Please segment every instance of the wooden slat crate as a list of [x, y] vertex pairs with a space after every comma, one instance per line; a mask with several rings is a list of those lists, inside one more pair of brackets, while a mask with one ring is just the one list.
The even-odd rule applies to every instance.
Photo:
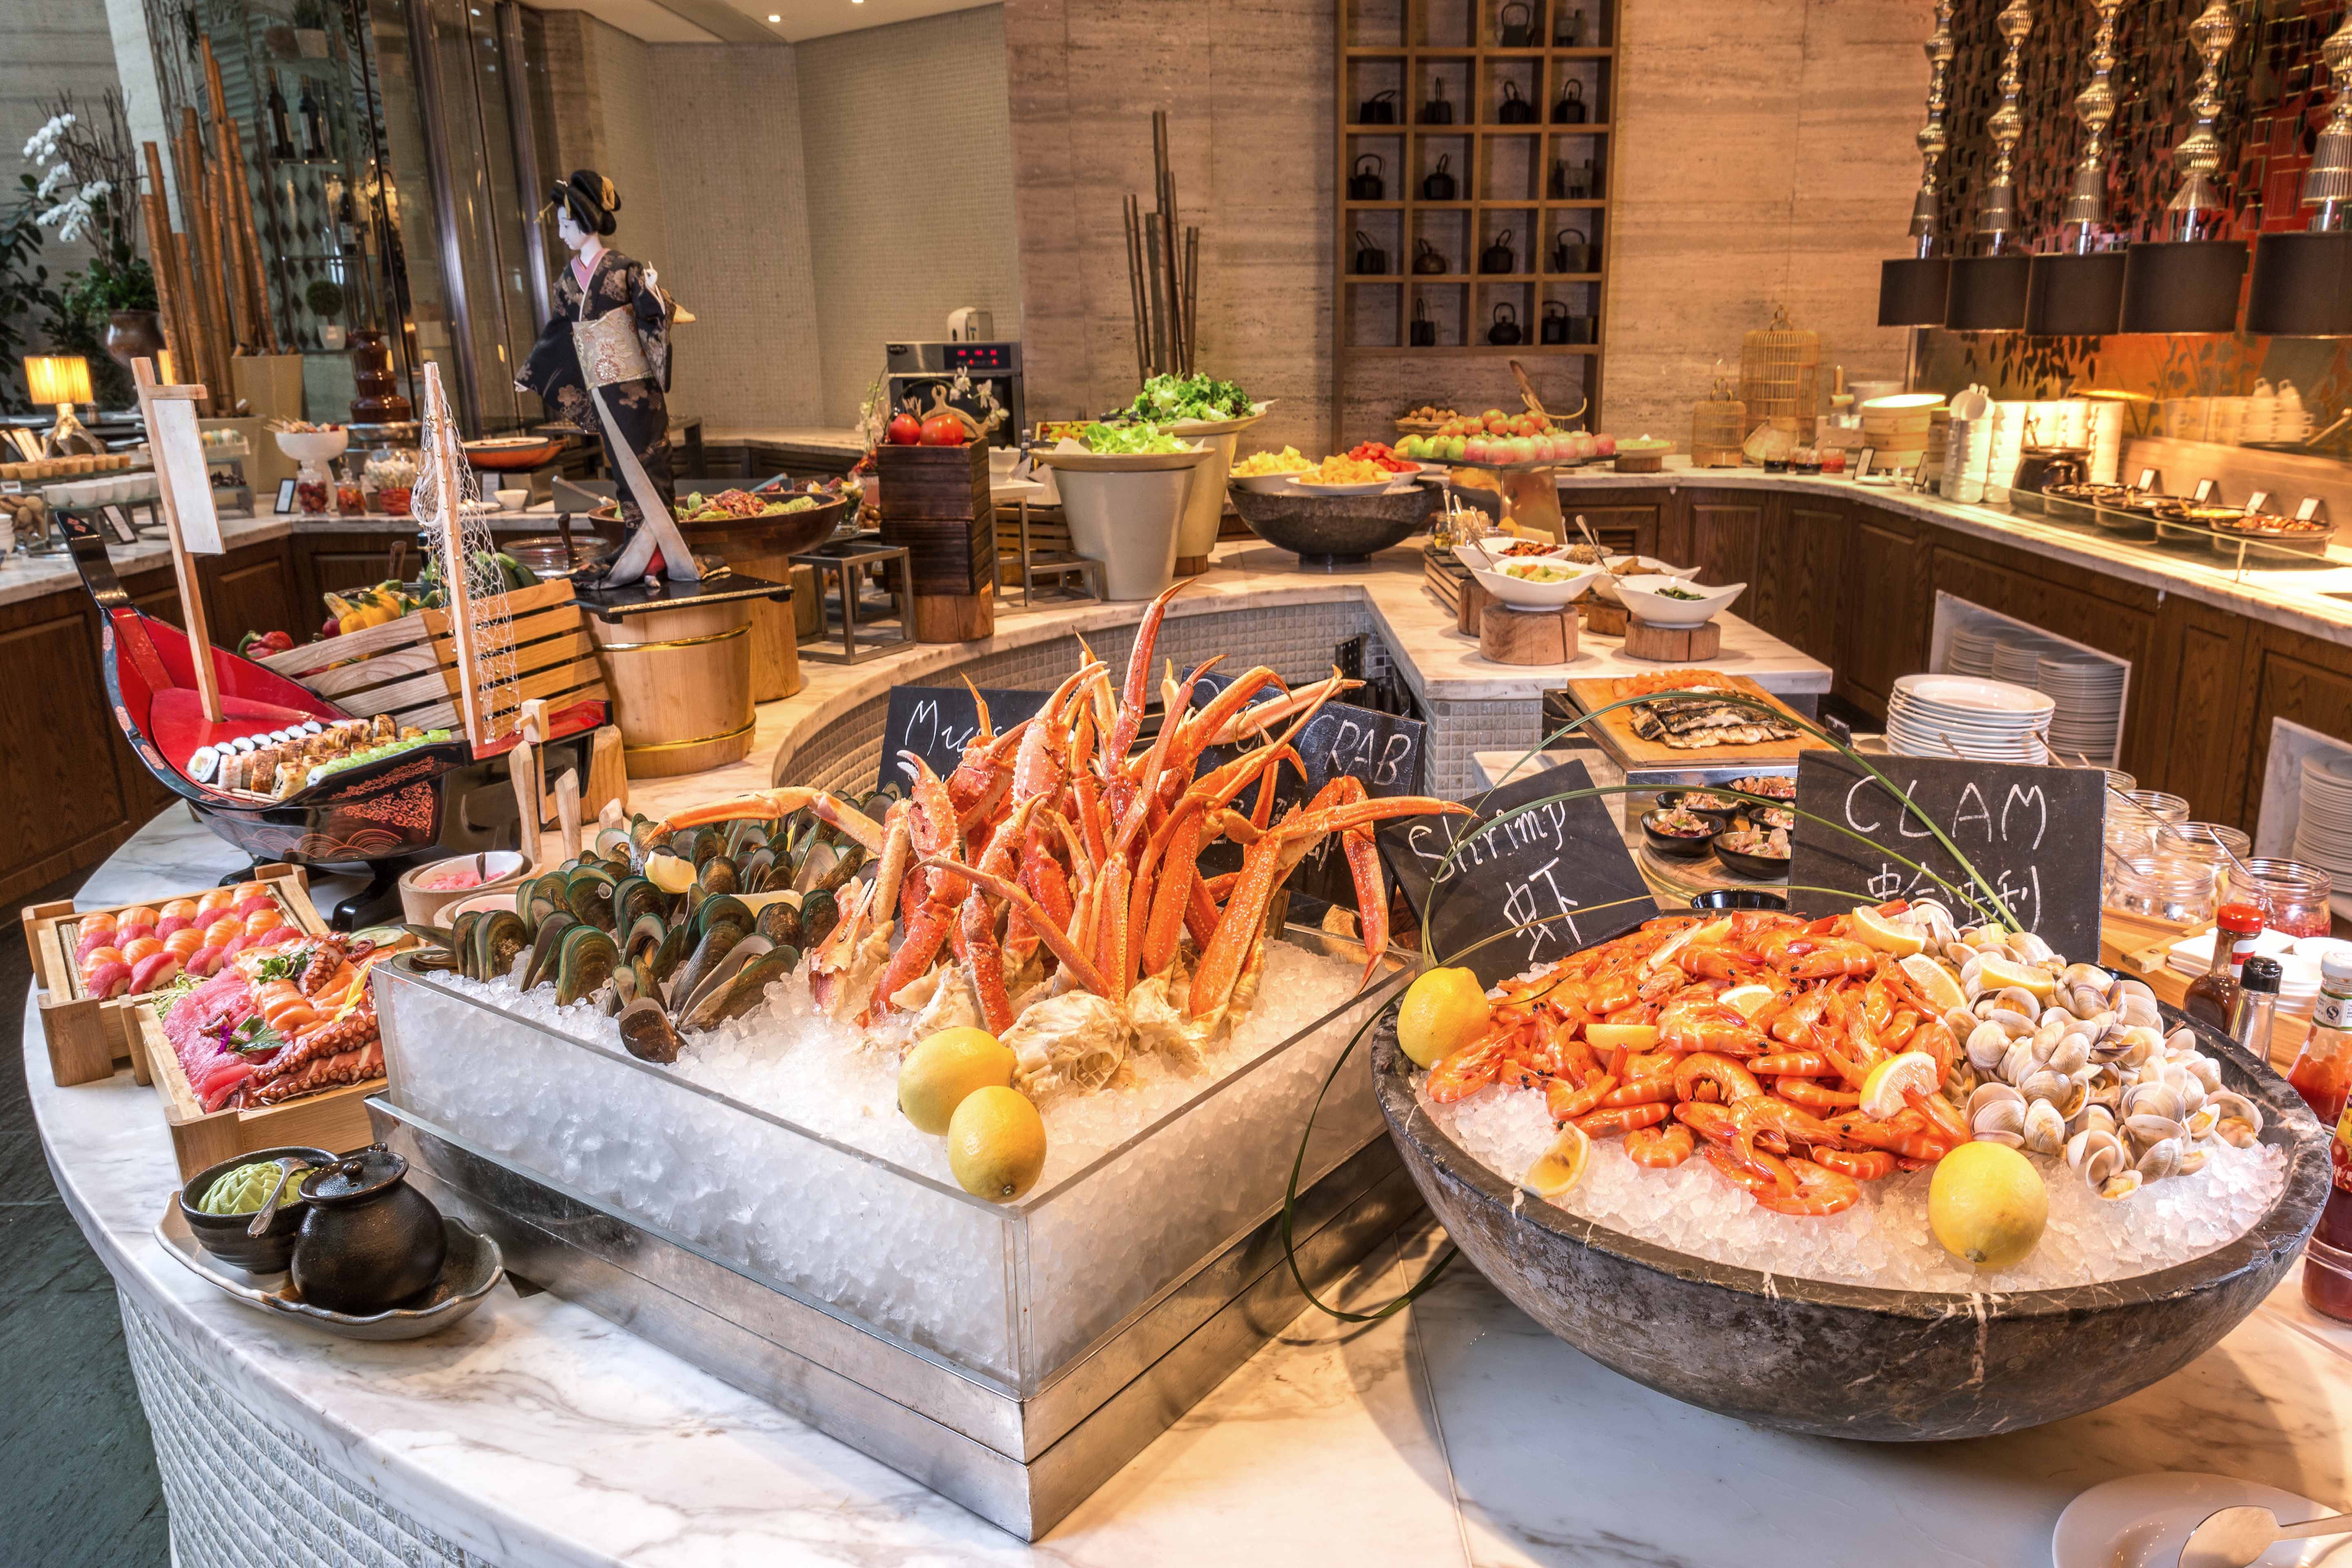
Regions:
[[[400, 723], [424, 729], [462, 727], [456, 652], [446, 609], [426, 609], [388, 623], [270, 655], [261, 661], [358, 717], [389, 713]], [[499, 691], [499, 704], [488, 717], [490, 732], [509, 726], [507, 711], [526, 699], [543, 699], [551, 710], [608, 697], [570, 581], [559, 577], [503, 595], [505, 644], [513, 648], [518, 682]]]
[[997, 564], [995, 511], [990, 492], [987, 447], [976, 444], [957, 447], [884, 446], [877, 452], [882, 539], [887, 544], [908, 547], [915, 594], [919, 595], [972, 595], [994, 581]]
[[385, 1086], [383, 1076], [266, 1107], [205, 1111], [181, 1068], [155, 1007], [142, 1003], [133, 1012], [156, 1091], [162, 1099], [179, 1170], [184, 1182], [207, 1167], [237, 1155], [276, 1146], [300, 1144], [342, 1153], [373, 1142], [363, 1101]]
[[[77, 910], [69, 900], [26, 906], [20, 913], [55, 1084], [68, 1086], [110, 1079], [119, 1063], [129, 1062], [137, 1083], [149, 1083], [152, 1074], [134, 1015], [143, 997], [98, 998], [83, 994], [75, 952], [80, 939], [80, 921], [91, 915], [139, 907], [156, 908], [175, 899], [196, 899], [210, 888], [96, 910]], [[252, 879], [263, 882], [290, 925], [312, 936], [329, 929], [310, 900], [306, 870], [282, 863], [257, 868]]]

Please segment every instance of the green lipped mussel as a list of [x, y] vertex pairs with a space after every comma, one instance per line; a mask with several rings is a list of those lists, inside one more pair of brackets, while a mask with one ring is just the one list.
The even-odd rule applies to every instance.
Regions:
[[582, 925], [566, 931], [560, 943], [556, 966], [557, 1002], [565, 1005], [593, 994], [610, 976], [620, 959], [611, 936], [595, 927]]

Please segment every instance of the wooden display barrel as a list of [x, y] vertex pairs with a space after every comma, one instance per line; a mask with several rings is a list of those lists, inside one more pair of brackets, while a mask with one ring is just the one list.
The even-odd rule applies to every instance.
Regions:
[[[801, 637], [813, 632], [803, 621], [803, 595], [789, 558], [832, 535], [846, 505], [837, 500], [809, 511], [679, 525], [696, 552], [713, 550], [736, 572], [771, 581], [795, 584], [795, 603], [761, 600], [753, 605], [751, 623], [752, 697], [759, 703], [796, 696], [803, 684], [797, 651]], [[822, 605], [815, 605], [817, 626], [822, 630]], [[814, 599], [813, 577], [806, 597]]]
[[630, 779], [688, 774], [741, 760], [751, 750], [754, 725], [752, 660], [755, 601], [742, 599], [641, 611], [615, 622], [587, 616], [610, 699], [614, 721], [622, 733], [625, 768]]

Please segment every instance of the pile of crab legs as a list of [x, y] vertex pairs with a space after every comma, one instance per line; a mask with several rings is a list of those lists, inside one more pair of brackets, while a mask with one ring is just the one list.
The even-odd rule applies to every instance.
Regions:
[[[1624, 1135], [1629, 1158], [1649, 1168], [1675, 1167], [1697, 1153], [1774, 1213], [1832, 1215], [1859, 1201], [1861, 1182], [1931, 1165], [1972, 1136], [1960, 1112], [1940, 1090], [1959, 1052], [1945, 1016], [1891, 956], [1856, 939], [1850, 915], [1811, 920], [1776, 911], [1738, 911], [1725, 917], [1665, 917], [1506, 984], [1485, 1033], [1435, 1063], [1423, 1089], [1434, 1102], [1452, 1103], [1491, 1085], [1541, 1089], [1556, 1123], [1573, 1123], [1589, 1136]], [[1937, 1089], [1906, 1089], [1902, 1109], [1884, 1119], [1863, 1110], [1863, 1089], [1872, 1068], [1904, 1052], [1922, 1052], [1936, 1062]], [[1772, 989], [1759, 1006], [1736, 1009], [1717, 1000], [1733, 987], [1759, 983]], [[1623, 1038], [1653, 1041], [1649, 1049], [1609, 1044]]]
[[[1338, 833], [1357, 896], [1369, 984], [1388, 948], [1387, 892], [1372, 836], [1375, 823], [1393, 816], [1469, 813], [1467, 806], [1423, 796], [1369, 797], [1360, 780], [1339, 776], [1306, 802], [1272, 816], [1279, 768], [1307, 772], [1293, 742], [1317, 710], [1355, 684], [1338, 676], [1292, 689], [1265, 665], [1240, 673], [1195, 711], [1192, 694], [1222, 655], [1164, 684], [1165, 718], [1150, 745], [1139, 750], [1159, 629], [1181, 582], [1154, 599], [1141, 618], [1120, 686], [1091, 651], [1033, 717], [997, 733], [982, 701], [980, 728], [947, 779], [907, 752], [914, 787], [877, 823], [824, 790], [785, 786], [690, 809], [667, 817], [655, 834], [726, 820], [778, 817], [805, 808], [854, 840], [877, 860], [877, 873], [843, 901], [841, 921], [808, 957], [812, 997], [830, 1014], [863, 1024], [938, 992], [944, 961], [961, 977], [981, 1024], [1003, 1037], [1034, 1003], [1077, 992], [1121, 1008], [1150, 990], [1173, 1026], [1198, 1042], [1246, 1005], [1261, 965], [1269, 911], [1285, 879], [1322, 839]], [[1202, 849], [1223, 838], [1244, 847], [1239, 871], [1210, 878], [1197, 865]], [[1215, 746], [1244, 748], [1231, 762], [1197, 773], [1202, 756]], [[1259, 785], [1251, 813], [1233, 808], [1252, 784]]]

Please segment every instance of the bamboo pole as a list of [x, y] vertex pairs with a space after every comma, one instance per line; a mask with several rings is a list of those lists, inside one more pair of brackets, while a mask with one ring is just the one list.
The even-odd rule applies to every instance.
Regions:
[[229, 180], [229, 213], [236, 233], [244, 284], [247, 291], [247, 310], [255, 329], [255, 342], [260, 353], [275, 355], [280, 352], [252, 208], [252, 197], [246, 177], [239, 127], [233, 119], [221, 123], [225, 160]]
[[163, 184], [160, 153], [153, 142], [142, 144], [148, 179], [138, 198], [149, 239], [151, 267], [157, 293], [159, 320], [173, 369], [199, 384], [205, 374], [187, 332], [182, 312], [180, 281], [173, 264], [173, 237], [163, 194]]
[[234, 387], [228, 374], [228, 362], [234, 353], [234, 329], [226, 284], [226, 261], [220, 251], [218, 232], [212, 221], [208, 191], [213, 179], [204, 149], [197, 110], [192, 106], [184, 106], [177, 155], [185, 230], [194, 248], [191, 264], [201, 270], [194, 284], [209, 361], [208, 374], [220, 378], [206, 384], [215, 389], [214, 408], [223, 414], [235, 408]]

